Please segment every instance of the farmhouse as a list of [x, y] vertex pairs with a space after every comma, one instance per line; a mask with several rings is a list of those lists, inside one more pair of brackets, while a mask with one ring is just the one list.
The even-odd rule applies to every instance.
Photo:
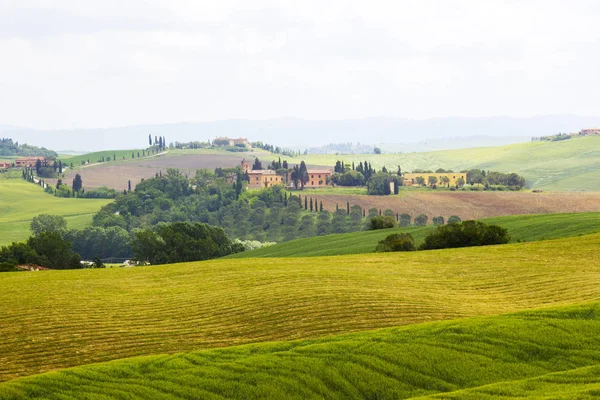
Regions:
[[247, 173], [250, 179], [248, 187], [251, 188], [267, 188], [276, 185], [282, 184], [282, 177], [274, 171], [270, 170], [255, 170], [249, 171]]
[[314, 169], [316, 170], [307, 170], [308, 176], [308, 180], [304, 187], [309, 188], [313, 188], [326, 187], [329, 183], [330, 178], [332, 174], [332, 170], [320, 170]]
[[[424, 180], [426, 186], [429, 182], [429, 177], [433, 176], [437, 178], [437, 185], [445, 185], [456, 186], [459, 179], [462, 178], [464, 183], [466, 183], [467, 177], [467, 173], [433, 173], [405, 173], [404, 176], [403, 186], [412, 186], [417, 184], [417, 178], [421, 176]], [[449, 182], [443, 182], [447, 178]]]
[[250, 144], [247, 138], [235, 138], [221, 137], [217, 137], [213, 142], [214, 145], [219, 146], [230, 146], [243, 145], [246, 147], [250, 147]]
[[600, 128], [587, 128], [581, 130], [581, 135], [586, 135], [584, 136], [593, 135], [600, 135]]
[[43, 165], [46, 161], [47, 160], [43, 157], [39, 156], [36, 156], [32, 157], [26, 157], [15, 160], [15, 165], [18, 167], [22, 167], [26, 166], [30, 167], [35, 166], [35, 165], [39, 159]]
[[9, 162], [6, 162], [0, 161], [0, 169], [7, 169], [11, 167], [13, 165]]

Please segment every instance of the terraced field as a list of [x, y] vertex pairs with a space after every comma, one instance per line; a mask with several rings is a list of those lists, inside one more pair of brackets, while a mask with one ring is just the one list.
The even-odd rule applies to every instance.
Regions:
[[84, 199], [62, 198], [55, 197], [44, 192], [42, 188], [34, 184], [18, 179], [5, 179], [0, 181], [0, 246], [8, 244], [14, 241], [26, 240], [30, 235], [29, 227], [33, 217], [43, 213], [63, 216], [67, 221], [69, 228], [81, 228], [91, 225], [93, 215], [99, 211], [102, 206], [107, 204], [112, 200], [100, 199]]
[[408, 253], [309, 258], [222, 260], [141, 268], [30, 273], [3, 273], [0, 278], [0, 381], [69, 367], [142, 355], [172, 353], [257, 342], [301, 339], [435, 321], [489, 315], [600, 300], [600, 263], [597, 256], [600, 234], [574, 238], [478, 248]]
[[[232, 255], [227, 258], [287, 257], [309, 257], [372, 253], [379, 242], [390, 234], [403, 232], [410, 233], [418, 245], [422, 242], [427, 234], [436, 228], [432, 226], [426, 226], [357, 232], [351, 233], [299, 239], [255, 250]], [[482, 219], [483, 222], [499, 225], [509, 230], [513, 242], [563, 238], [600, 232], [600, 213], [573, 213], [571, 214], [552, 214], [513, 216]]]
[[553, 398], [589, 398], [598, 394], [600, 365], [600, 303], [587, 305], [449, 322], [441, 322], [310, 340], [251, 345], [169, 356], [165, 355], [139, 358], [77, 368], [13, 381], [0, 385], [0, 398], [88, 398], [97, 396], [126, 399], [139, 398], [204, 398], [211, 399], [232, 398], [255, 399], [341, 398], [354, 399], [451, 398], [513, 398], [517, 396]]

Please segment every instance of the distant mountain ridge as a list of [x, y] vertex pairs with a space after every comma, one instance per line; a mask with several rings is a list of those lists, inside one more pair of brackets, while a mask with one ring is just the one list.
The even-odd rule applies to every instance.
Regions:
[[518, 142], [528, 137], [551, 135], [560, 132], [574, 132], [586, 127], [600, 126], [600, 117], [564, 115], [553, 115], [540, 117], [520, 118], [500, 116], [496, 117], [474, 118], [453, 117], [418, 120], [378, 117], [347, 120], [306, 120], [294, 118], [286, 118], [266, 120], [227, 120], [207, 122], [131, 126], [110, 128], [61, 130], [39, 130], [6, 126], [0, 126], [1, 135], [23, 143], [54, 148], [66, 148], [76, 151], [92, 151], [104, 149], [125, 149], [146, 147], [148, 134], [164, 136], [168, 142], [180, 141], [211, 140], [218, 136], [245, 137], [252, 141], [261, 141], [284, 147], [306, 148], [320, 146], [335, 142], [350, 142], [368, 144], [389, 143], [416, 143], [434, 139], [458, 137], [484, 136], [505, 138], [514, 137]]

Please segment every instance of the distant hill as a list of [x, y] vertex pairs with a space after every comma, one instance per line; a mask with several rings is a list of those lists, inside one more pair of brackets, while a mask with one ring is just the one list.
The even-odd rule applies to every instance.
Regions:
[[39, 156], [55, 158], [59, 155], [55, 152], [42, 147], [42, 148], [25, 144], [21, 144], [16, 142], [9, 138], [2, 138], [0, 141], [0, 156]]
[[[80, 151], [138, 148], [145, 145], [148, 134], [166, 136], [167, 142], [176, 141], [180, 142], [213, 139], [218, 136], [246, 137], [252, 141], [262, 141], [284, 147], [306, 148], [325, 145], [334, 142], [349, 142], [367, 144], [390, 143], [416, 143], [434, 139], [459, 137], [482, 136], [508, 138], [513, 137], [520, 142], [525, 137], [553, 135], [559, 132], [574, 132], [586, 127], [600, 126], [600, 117], [585, 117], [566, 115], [525, 118], [502, 117], [472, 118], [453, 117], [418, 120], [391, 118], [370, 118], [350, 120], [307, 120], [292, 118], [286, 118], [267, 120], [228, 120], [208, 122], [133, 126], [96, 129], [54, 130], [39, 130], [5, 127], [0, 131], [22, 142]], [[466, 142], [464, 147], [474, 147]], [[452, 146], [456, 146], [456, 141], [452, 141]]]
[[554, 142], [542, 141], [491, 147], [468, 148], [455, 150], [373, 155], [315, 155], [301, 156], [308, 164], [334, 166], [337, 160], [343, 160], [347, 163], [365, 161], [370, 162], [374, 168], [379, 169], [385, 166], [394, 170], [400, 165], [404, 172], [416, 169], [436, 170], [438, 168], [451, 169], [455, 171], [474, 168], [504, 172], [514, 172], [526, 177], [527, 188], [561, 191], [600, 191], [600, 137], [577, 137], [572, 139]]

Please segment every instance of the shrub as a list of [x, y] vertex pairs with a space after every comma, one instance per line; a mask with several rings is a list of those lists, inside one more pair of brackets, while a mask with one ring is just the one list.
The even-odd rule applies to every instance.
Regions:
[[402, 214], [401, 214], [399, 218], [401, 227], [406, 227], [410, 226], [411, 222], [411, 215], [404, 213]]
[[415, 251], [416, 249], [414, 238], [410, 234], [406, 233], [400, 233], [396, 234], [392, 234], [388, 236], [383, 240], [379, 242], [376, 248], [376, 252], [386, 252], [409, 251]]
[[435, 226], [444, 225], [444, 218], [443, 216], [433, 217], [433, 223]]
[[506, 229], [495, 225], [488, 225], [482, 222], [476, 221], [466, 221], [461, 223], [453, 223], [444, 226], [440, 226], [433, 232], [426, 237], [420, 249], [425, 250], [489, 245], [502, 244], [509, 243], [510, 237]]
[[457, 216], [453, 215], [454, 216], [449, 217], [447, 222], [448, 224], [455, 223], [459, 223], [461, 222], [461, 218]]
[[15, 264], [10, 262], [0, 262], [0, 272], [15, 272], [20, 270], [18, 269], [17, 269]]
[[372, 230], [385, 229], [392, 228], [396, 226], [396, 221], [394, 217], [392, 216], [377, 216], [370, 219], [369, 229]]
[[420, 214], [419, 216], [414, 219], [414, 225], [417, 226], [426, 226], [428, 219], [428, 217], [424, 214]]

